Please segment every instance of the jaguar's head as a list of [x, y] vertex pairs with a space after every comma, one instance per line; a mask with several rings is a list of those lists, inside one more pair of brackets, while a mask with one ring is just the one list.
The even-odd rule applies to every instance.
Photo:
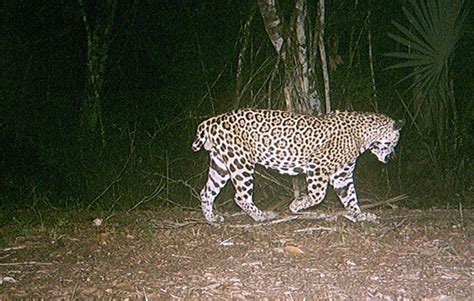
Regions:
[[394, 152], [400, 136], [400, 131], [405, 123], [403, 120], [399, 120], [393, 122], [392, 126], [387, 129], [384, 134], [375, 141], [369, 146], [369, 150], [377, 157], [380, 162], [387, 163], [390, 157]]

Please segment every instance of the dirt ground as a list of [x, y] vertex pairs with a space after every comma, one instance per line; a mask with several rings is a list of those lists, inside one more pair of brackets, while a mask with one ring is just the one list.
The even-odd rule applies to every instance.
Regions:
[[473, 239], [474, 210], [436, 210], [428, 211], [401, 209], [371, 211], [380, 216], [378, 223], [353, 223], [343, 218], [331, 221], [319, 220], [294, 220], [272, 225], [257, 225], [243, 215], [229, 216], [224, 224], [217, 226], [205, 224], [199, 211], [175, 210], [100, 213], [75, 211], [61, 212], [22, 212], [4, 213], [0, 230], [0, 300], [23, 298], [64, 299], [123, 299], [140, 300], [175, 299], [301, 299], [305, 297], [322, 300], [359, 299], [384, 300], [468, 300], [474, 297]]

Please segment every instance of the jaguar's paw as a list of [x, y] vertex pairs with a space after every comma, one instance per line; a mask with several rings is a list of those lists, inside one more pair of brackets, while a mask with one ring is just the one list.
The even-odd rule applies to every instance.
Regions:
[[212, 224], [219, 223], [223, 223], [225, 218], [220, 215], [212, 215], [214, 216], [206, 217], [207, 222]]
[[262, 222], [272, 220], [276, 218], [277, 216], [277, 214], [275, 212], [271, 211], [263, 211], [261, 215], [254, 218], [255, 221], [258, 222]]
[[361, 212], [357, 213], [350, 213], [350, 214], [343, 216], [347, 219], [353, 222], [376, 222], [378, 217], [374, 214], [369, 212]]

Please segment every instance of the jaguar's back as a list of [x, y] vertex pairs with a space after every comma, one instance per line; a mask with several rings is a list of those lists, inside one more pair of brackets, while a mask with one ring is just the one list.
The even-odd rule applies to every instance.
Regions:
[[[274, 169], [283, 174], [295, 175], [301, 173], [307, 173], [308, 184], [318, 181], [319, 185], [308, 185], [311, 200], [298, 208], [290, 206], [291, 211], [298, 211], [310, 203], [318, 203], [323, 196], [328, 182], [340, 173], [352, 176], [352, 171], [358, 156], [368, 148], [384, 163], [398, 142], [400, 128], [395, 121], [382, 114], [353, 112], [334, 112], [321, 117], [305, 115], [281, 111], [244, 109], [216, 116], [201, 123], [198, 127], [196, 138], [193, 144], [193, 150], [198, 151], [203, 145], [210, 153], [211, 161], [208, 185], [201, 191], [201, 198], [207, 204], [204, 212], [209, 221], [215, 219], [212, 213], [212, 204], [217, 194], [230, 177], [236, 187], [236, 202], [251, 216], [258, 220], [262, 220], [262, 212], [253, 205], [251, 194], [253, 188], [252, 177], [256, 163]], [[359, 206], [354, 206], [354, 211], [360, 212]]]

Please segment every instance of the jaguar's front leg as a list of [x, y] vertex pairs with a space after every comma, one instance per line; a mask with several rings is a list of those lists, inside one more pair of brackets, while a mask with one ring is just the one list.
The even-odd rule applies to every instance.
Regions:
[[353, 171], [355, 166], [355, 162], [342, 168], [331, 176], [331, 183], [335, 191], [343, 205], [349, 213], [345, 217], [350, 220], [354, 222], [367, 221], [374, 221], [378, 218], [375, 214], [367, 212], [362, 212], [360, 208], [357, 195], [354, 184], [353, 177]]

